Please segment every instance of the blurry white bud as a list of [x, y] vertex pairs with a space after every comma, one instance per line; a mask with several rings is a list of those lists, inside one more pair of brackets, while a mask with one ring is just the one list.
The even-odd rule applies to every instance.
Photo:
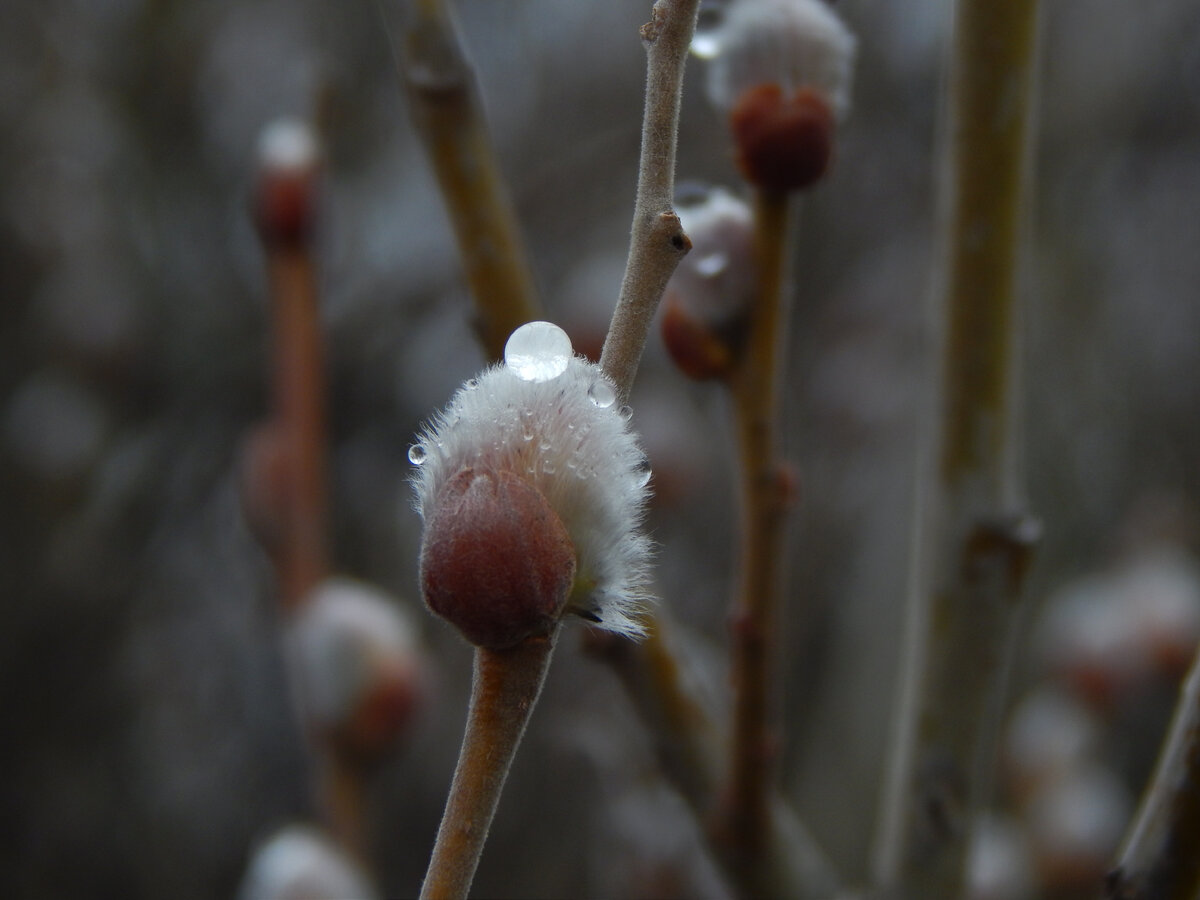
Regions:
[[364, 872], [323, 833], [314, 827], [295, 825], [281, 829], [255, 851], [237, 894], [238, 900], [330, 900], [334, 898], [360, 898], [370, 900], [378, 896]]
[[395, 599], [371, 586], [344, 578], [330, 578], [318, 586], [304, 602], [290, 626], [289, 639], [306, 718], [319, 732], [333, 739], [336, 746], [361, 760], [375, 759], [390, 750], [411, 720], [423, 694], [421, 654], [415, 628]]
[[1148, 649], [1138, 637], [1134, 613], [1121, 590], [1119, 582], [1110, 575], [1097, 575], [1081, 579], [1056, 592], [1048, 601], [1035, 633], [1035, 643], [1047, 671], [1061, 678], [1087, 701], [1101, 707], [1107, 707], [1141, 688], [1152, 670]]
[[728, 375], [740, 349], [746, 318], [757, 288], [753, 215], [747, 203], [720, 187], [677, 199], [677, 213], [692, 243], [692, 251], [679, 263], [665, 291], [661, 327], [664, 343], [680, 370], [698, 380]]
[[826, 0], [734, 0], [726, 5], [716, 7], [706, 27], [699, 29], [692, 50], [709, 61], [707, 88], [711, 101], [720, 108], [729, 111], [748, 90], [763, 85], [777, 85], [787, 97], [804, 88], [820, 93], [837, 118], [843, 118], [848, 111], [856, 43], [855, 39]]
[[1135, 633], [1161, 672], [1168, 677], [1180, 677], [1187, 671], [1200, 640], [1200, 572], [1194, 559], [1183, 550], [1170, 547], [1161, 547], [1142, 554], [1122, 569], [1118, 576], [1118, 591], [1124, 596], [1132, 611]]
[[268, 124], [261, 133], [258, 148], [259, 178], [255, 198], [255, 220], [261, 239], [269, 246], [293, 247], [306, 243], [311, 237], [316, 217], [317, 194], [316, 183], [321, 161], [320, 147], [316, 134], [306, 122], [296, 119], [281, 119]]
[[967, 900], [1029, 900], [1036, 895], [1032, 859], [1026, 838], [1019, 825], [1010, 818], [994, 814], [982, 815], [972, 832], [967, 864]]
[[722, 187], [715, 187], [691, 197], [679, 197], [676, 209], [682, 224], [692, 243], [692, 250], [680, 263], [670, 281], [670, 287], [680, 291], [685, 296], [688, 307], [704, 320], [720, 324], [744, 315], [754, 296], [757, 282], [754, 254], [754, 230], [753, 215], [747, 203]]
[[574, 612], [611, 631], [639, 635], [638, 607], [645, 598], [649, 542], [640, 530], [650, 474], [647, 460], [629, 426], [627, 408], [617, 408], [615, 389], [597, 366], [574, 354], [567, 334], [550, 323], [534, 322], [515, 330], [506, 347], [505, 362], [468, 381], [422, 431], [410, 451], [417, 508], [426, 523], [421, 557], [422, 585], [427, 603], [479, 646], [505, 647], [531, 635], [547, 633], [563, 612]]
[[1097, 749], [1100, 737], [1100, 726], [1093, 714], [1067, 693], [1053, 686], [1043, 686], [1028, 694], [1015, 708], [1006, 727], [1003, 742], [1004, 765], [1012, 788], [1019, 798], [1027, 797], [1043, 783], [1078, 765]]
[[1124, 785], [1111, 770], [1098, 764], [1090, 764], [1064, 772], [1043, 786], [1029, 804], [1026, 815], [1031, 844], [1044, 888], [1050, 890], [1094, 890], [1116, 851], [1133, 809], [1132, 798]]
[[281, 118], [269, 123], [261, 132], [258, 144], [259, 167], [274, 173], [291, 172], [307, 172], [318, 164], [320, 157], [319, 143], [311, 127], [303, 119]]
[[3, 435], [6, 446], [15, 461], [24, 469], [48, 480], [65, 481], [83, 475], [96, 461], [108, 436], [110, 423], [106, 409], [92, 390], [66, 373], [48, 369], [33, 374], [15, 390], [4, 412]]

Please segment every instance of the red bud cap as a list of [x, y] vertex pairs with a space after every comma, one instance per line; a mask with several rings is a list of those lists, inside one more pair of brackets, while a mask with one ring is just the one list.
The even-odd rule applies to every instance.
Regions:
[[783, 192], [806, 188], [820, 179], [828, 167], [833, 154], [835, 118], [829, 104], [819, 92], [803, 87], [787, 98], [779, 84], [762, 84], [745, 91], [738, 99], [730, 113], [730, 124], [735, 143], [739, 168], [748, 181], [760, 188]]
[[665, 298], [661, 329], [662, 339], [672, 359], [683, 374], [694, 380], [722, 379], [728, 377], [734, 367], [735, 357], [732, 343], [724, 333], [695, 316], [677, 292], [669, 290]]
[[420, 578], [425, 600], [433, 611], [454, 624], [472, 644], [494, 650], [507, 649], [530, 637], [551, 634], [562, 615], [575, 578], [576, 554], [565, 525], [536, 487], [511, 471], [469, 467], [461, 469], [444, 484], [427, 521], [420, 557]]
[[311, 239], [316, 217], [317, 182], [320, 165], [320, 152], [317, 139], [310, 127], [302, 121], [284, 119], [272, 123], [265, 128], [260, 138], [258, 151], [260, 172], [254, 200], [255, 223], [262, 241], [269, 247], [296, 248], [306, 245]]

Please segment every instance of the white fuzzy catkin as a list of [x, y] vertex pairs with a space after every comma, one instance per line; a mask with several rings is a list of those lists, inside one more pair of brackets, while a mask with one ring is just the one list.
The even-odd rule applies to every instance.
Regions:
[[400, 664], [415, 668], [419, 652], [416, 630], [397, 600], [369, 585], [348, 578], [332, 577], [319, 584], [299, 611], [288, 632], [290, 646], [308, 716], [321, 726], [332, 727], [343, 723], [351, 717], [381, 670]]
[[[506, 350], [507, 363], [497, 365], [468, 381], [422, 430], [409, 454], [416, 467], [413, 481], [417, 511], [429, 522], [444, 484], [461, 469], [470, 466], [512, 471], [537, 488], [564, 524], [576, 552], [576, 581], [566, 608], [610, 631], [636, 637], [644, 632], [637, 613], [647, 598], [647, 569], [651, 546], [640, 527], [648, 495], [649, 463], [628, 423], [628, 411], [617, 407], [613, 388], [598, 366], [573, 353], [565, 333], [548, 323], [531, 323], [514, 333]], [[553, 344], [552, 366], [528, 367], [528, 356], [514, 353], [515, 342], [531, 328]]]
[[707, 89], [711, 102], [723, 109], [729, 109], [747, 89], [763, 84], [778, 84], [787, 94], [804, 87], [822, 92], [839, 120], [848, 113], [856, 40], [825, 0], [734, 0], [726, 8], [724, 19], [712, 36], [713, 53], [709, 54]]
[[238, 900], [296, 900], [300, 898], [335, 897], [352, 897], [370, 900], [378, 896], [362, 869], [323, 832], [315, 828], [302, 825], [291, 825], [277, 832], [254, 853], [237, 895]]
[[757, 269], [755, 257], [753, 215], [748, 204], [724, 188], [714, 186], [690, 203], [677, 202], [677, 214], [692, 243], [692, 250], [681, 261], [672, 276], [669, 289], [676, 291], [686, 309], [699, 321], [712, 326], [724, 325], [744, 315], [753, 301], [757, 287]]

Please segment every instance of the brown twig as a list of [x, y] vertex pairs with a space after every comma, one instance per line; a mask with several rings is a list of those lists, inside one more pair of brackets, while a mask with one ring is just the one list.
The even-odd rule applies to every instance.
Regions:
[[444, 0], [411, 0], [401, 31], [401, 51], [397, 55], [400, 76], [408, 94], [413, 121], [435, 172], [452, 223], [469, 286], [476, 305], [477, 329], [486, 352], [492, 360], [501, 358], [507, 337], [520, 325], [540, 317], [539, 306], [521, 233], [492, 147], [474, 74], [462, 47], [451, 13]]
[[740, 586], [732, 617], [732, 676], [734, 691], [734, 711], [728, 787], [720, 836], [728, 845], [747, 884], [767, 870], [764, 861], [770, 842], [775, 746], [769, 709], [773, 643], [779, 600], [787, 490], [783, 489], [778, 451], [778, 400], [781, 349], [786, 331], [785, 284], [789, 202], [786, 194], [760, 190], [755, 195], [755, 241], [759, 287], [748, 316], [746, 341], [730, 381], [740, 459], [742, 496], [742, 545]]
[[433, 854], [420, 895], [423, 900], [452, 900], [467, 896], [510, 766], [543, 685], [557, 633], [547, 637], [530, 638], [510, 650], [476, 649], [473, 686], [463, 743]]
[[640, 29], [649, 60], [637, 191], [628, 259], [620, 293], [599, 363], [615, 384], [620, 402], [627, 402], [655, 311], [671, 274], [691, 246], [673, 208], [676, 144], [683, 74], [697, 16], [699, 0], [658, 0], [653, 8], [651, 21]]
[[921, 498], [914, 578], [904, 650], [905, 661], [892, 770], [888, 773], [876, 872], [884, 886], [898, 884], [912, 897], [957, 896], [961, 891], [968, 826], [986, 796], [998, 714], [997, 703], [1023, 580], [1039, 526], [1021, 511], [1015, 406], [1018, 262], [1027, 179], [1038, 0], [996, 4], [986, 0], [959, 0], [949, 82], [951, 98], [943, 198], [945, 204], [943, 250], [937, 291], [946, 320], [940, 381], [941, 407]]
[[1106, 897], [1110, 900], [1191, 900], [1200, 894], [1200, 658], [1198, 654], [1184, 685], [1157, 764], [1120, 851], [1115, 869], [1106, 877]]
[[318, 313], [315, 265], [308, 244], [292, 247], [268, 247], [268, 265], [274, 334], [275, 384], [274, 438], [280, 442], [285, 475], [280, 524], [284, 531], [279, 540], [276, 563], [284, 609], [296, 610], [306, 596], [327, 574], [326, 516], [327, 512], [324, 357]]

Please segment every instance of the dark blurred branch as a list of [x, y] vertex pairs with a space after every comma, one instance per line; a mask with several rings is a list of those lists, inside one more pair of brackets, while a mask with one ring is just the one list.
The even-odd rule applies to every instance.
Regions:
[[1155, 770], [1147, 786], [1113, 870], [1106, 879], [1106, 897], [1110, 900], [1191, 900], [1200, 894], [1200, 655], [1196, 656], [1185, 683]]
[[435, 172], [457, 240], [477, 314], [476, 327], [489, 358], [500, 360], [508, 336], [519, 326], [541, 316], [521, 232], [491, 142], [473, 70], [463, 50], [448, 4], [440, 0], [414, 0], [408, 3], [401, 28], [397, 58], [400, 76], [408, 95], [412, 119]]
[[959, 0], [949, 82], [951, 98], [942, 192], [945, 228], [936, 286], [946, 329], [939, 386], [941, 409], [932, 437], [919, 518], [914, 585], [904, 649], [904, 677], [879, 850], [878, 875], [884, 885], [899, 884], [909, 897], [958, 896], [961, 892], [969, 824], [986, 797], [998, 722], [998, 699], [1023, 580], [1039, 527], [1024, 513], [1017, 471], [1018, 431], [1015, 410], [1018, 320], [1017, 277], [1024, 217], [1034, 86], [1038, 0], [997, 4], [987, 0]]

